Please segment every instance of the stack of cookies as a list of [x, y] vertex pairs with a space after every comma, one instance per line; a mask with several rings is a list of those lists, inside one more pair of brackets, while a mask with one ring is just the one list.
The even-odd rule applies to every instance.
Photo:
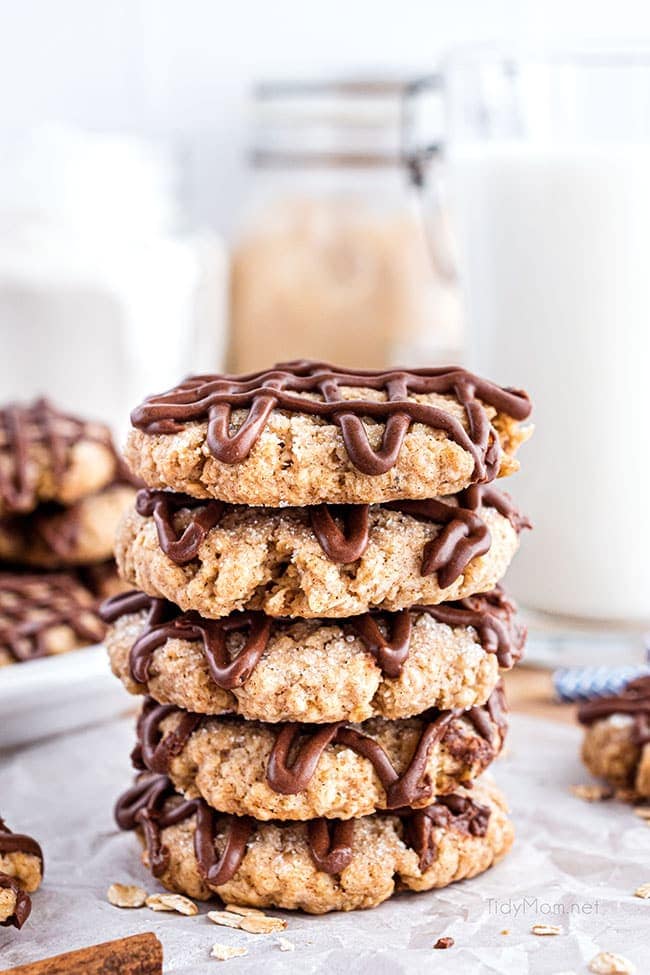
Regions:
[[315, 913], [375, 906], [399, 889], [426, 890], [480, 873], [506, 853], [513, 839], [504, 799], [489, 780], [478, 778], [502, 748], [507, 723], [500, 674], [519, 659], [525, 637], [512, 604], [498, 585], [516, 550], [525, 521], [493, 481], [517, 469], [516, 450], [528, 434], [529, 399], [520, 391], [504, 389], [457, 368], [349, 372], [322, 363], [296, 362], [247, 376], [198, 376], [134, 409], [126, 456], [133, 473], [146, 484], [119, 528], [115, 555], [123, 578], [137, 590], [111, 598], [104, 607], [112, 669], [132, 693], [147, 695], [139, 720], [133, 760], [139, 775], [116, 807], [119, 826], [140, 831], [144, 862], [168, 889], [205, 900], [213, 895], [243, 905], [300, 909]]
[[135, 489], [115, 449], [108, 427], [62, 413], [42, 398], [27, 406], [12, 404], [0, 409], [0, 666], [65, 652], [101, 640], [105, 629], [97, 613], [97, 599], [114, 591], [118, 582], [112, 559], [115, 529], [125, 509], [133, 503]]

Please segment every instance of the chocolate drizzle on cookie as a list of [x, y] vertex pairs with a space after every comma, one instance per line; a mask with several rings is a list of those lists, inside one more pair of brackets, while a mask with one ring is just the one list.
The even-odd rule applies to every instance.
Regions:
[[55, 484], [60, 482], [65, 474], [68, 461], [69, 449], [81, 440], [90, 440], [102, 444], [115, 455], [110, 433], [107, 428], [60, 412], [43, 397], [28, 405], [10, 404], [0, 410], [0, 501], [7, 512], [22, 513], [33, 511], [38, 499], [37, 466], [32, 455], [35, 448], [46, 451], [50, 461], [51, 475]]
[[[421, 521], [441, 525], [441, 532], [424, 546], [420, 572], [424, 576], [437, 572], [439, 587], [448, 588], [462, 574], [473, 559], [486, 553], [491, 546], [491, 536], [487, 525], [478, 512], [479, 507], [492, 507], [509, 520], [517, 532], [530, 527], [530, 523], [516, 508], [510, 497], [490, 485], [478, 485], [458, 494], [458, 504], [447, 500], [400, 501], [383, 504], [384, 509], [396, 511]], [[154, 517], [160, 549], [177, 565], [186, 565], [198, 556], [200, 547], [208, 534], [234, 506], [215, 500], [204, 500], [166, 491], [145, 490], [139, 492], [136, 501], [136, 510], [142, 517]], [[351, 564], [363, 556], [370, 542], [370, 505], [335, 505], [326, 503], [297, 510], [306, 512], [310, 525], [323, 552], [331, 561], [341, 564]]]
[[[150, 678], [153, 654], [168, 640], [179, 639], [201, 643], [211, 678], [218, 687], [228, 690], [244, 685], [261, 659], [273, 634], [292, 625], [292, 621], [273, 619], [260, 612], [235, 613], [219, 620], [206, 620], [193, 611], [181, 612], [173, 603], [135, 591], [113, 596], [103, 603], [100, 612], [104, 622], [112, 623], [124, 616], [146, 611], [147, 615], [142, 631], [132, 646], [129, 657], [130, 672], [134, 681], [145, 686]], [[358, 637], [375, 660], [386, 678], [398, 679], [408, 657], [415, 619], [424, 614], [451, 627], [472, 627], [486, 652], [495, 653], [500, 666], [508, 669], [520, 657], [526, 635], [526, 629], [515, 620], [516, 607], [500, 588], [491, 592], [435, 606], [425, 606], [393, 613], [383, 612], [367, 613], [334, 623], [347, 634]], [[228, 641], [237, 637], [242, 647], [235, 652]]]
[[[422, 727], [408, 766], [401, 774], [396, 770], [386, 750], [377, 739], [363, 730], [363, 726], [355, 727], [343, 721], [313, 726], [295, 722], [265, 725], [275, 736], [267, 764], [266, 783], [277, 794], [294, 795], [308, 789], [326, 747], [340, 745], [353, 751], [370, 762], [386, 793], [386, 810], [421, 804], [431, 798], [434, 788], [426, 768], [433, 748], [442, 742], [450, 731], [460, 735], [459, 722], [464, 718], [471, 722], [477, 735], [485, 740], [491, 761], [498, 753], [504, 740], [507, 723], [505, 698], [502, 686], [498, 684], [485, 706], [445, 711], [432, 710], [420, 716]], [[138, 744], [131, 755], [135, 768], [168, 774], [172, 757], [180, 754], [192, 735], [204, 721], [204, 717], [146, 699], [137, 726]], [[163, 731], [162, 724], [170, 715], [177, 715], [179, 719], [173, 730]], [[467, 750], [467, 743], [461, 741], [461, 748]], [[229, 721], [228, 715], [219, 721]]]
[[[134, 785], [121, 796], [115, 807], [115, 818], [120, 829], [129, 830], [140, 828], [144, 836], [150, 867], [155, 876], [162, 876], [170, 865], [170, 855], [162, 840], [162, 830], [196, 816], [194, 848], [200, 875], [210, 888], [216, 888], [230, 881], [239, 869], [257, 825], [255, 819], [216, 813], [200, 798], [185, 800], [177, 793], [168, 777], [160, 773], [142, 772]], [[417, 855], [421, 872], [425, 872], [435, 860], [436, 848], [434, 831], [441, 828], [475, 836], [484, 836], [487, 832], [491, 810], [466, 796], [454, 794], [437, 798], [433, 804], [421, 810], [399, 809], [390, 813], [399, 817], [402, 823], [404, 841]], [[306, 823], [308, 850], [317, 869], [331, 875], [339, 874], [351, 863], [355, 850], [355, 820], [328, 820], [317, 818]], [[218, 845], [221, 850], [220, 856], [215, 852]]]
[[105, 630], [99, 617], [95, 599], [77, 580], [74, 575], [67, 573], [22, 574], [18, 572], [0, 572], [0, 647], [7, 650], [15, 661], [22, 662], [42, 657], [54, 652], [48, 640], [56, 628], [65, 627], [71, 630], [79, 641], [86, 643], [95, 643], [103, 638]]
[[[445, 796], [439, 796], [434, 804], [420, 810], [404, 810], [404, 819], [405, 841], [417, 853], [420, 873], [426, 872], [435, 859], [437, 849], [435, 838], [435, 829], [454, 829], [465, 834], [478, 837], [486, 835], [490, 817], [490, 809], [465, 796], [452, 794]], [[400, 811], [396, 811], [397, 815], [401, 815]]]
[[[0, 926], [13, 926], [20, 929], [28, 918], [31, 911], [31, 900], [28, 894], [22, 887], [18, 878], [0, 871], [0, 889], [8, 889], [14, 892], [16, 899], [13, 914], [0, 923]], [[39, 859], [43, 871], [43, 854], [40, 846], [35, 840], [28, 836], [12, 832], [0, 817], [0, 856], [18, 853], [33, 856]]]
[[615, 714], [621, 714], [631, 716], [634, 722], [633, 731], [633, 742], [640, 747], [650, 743], [650, 674], [632, 680], [618, 694], [589, 701], [581, 704], [578, 710], [578, 719], [582, 724], [589, 725], [608, 718]]
[[[275, 365], [273, 369], [241, 376], [207, 375], [191, 377], [166, 393], [149, 397], [130, 414], [133, 426], [151, 434], [175, 434], [190, 422], [207, 422], [207, 446], [214, 457], [228, 466], [244, 462], [257, 442], [274, 410], [306, 414], [328, 420], [339, 427], [350, 462], [362, 473], [374, 477], [385, 473], [396, 464], [405, 438], [414, 422], [442, 432], [473, 456], [475, 482], [491, 481], [498, 474], [501, 450], [497, 431], [490, 421], [484, 403], [516, 420], [525, 420], [532, 410], [526, 393], [500, 387], [457, 367], [412, 370], [370, 371], [340, 369], [321, 362], [297, 361]], [[431, 394], [453, 397], [464, 409], [468, 430], [455, 416], [440, 407], [416, 399]], [[363, 418], [385, 423], [380, 447], [372, 447]], [[346, 398], [345, 391], [362, 389], [384, 393], [384, 399]], [[247, 410], [244, 421], [233, 431], [232, 411]]]

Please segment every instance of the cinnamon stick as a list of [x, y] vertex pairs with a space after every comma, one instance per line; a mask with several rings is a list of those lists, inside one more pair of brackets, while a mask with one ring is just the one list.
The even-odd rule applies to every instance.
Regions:
[[39, 961], [2, 971], [0, 975], [162, 975], [162, 966], [163, 958], [162, 945], [154, 934], [150, 933], [135, 935], [70, 952]]

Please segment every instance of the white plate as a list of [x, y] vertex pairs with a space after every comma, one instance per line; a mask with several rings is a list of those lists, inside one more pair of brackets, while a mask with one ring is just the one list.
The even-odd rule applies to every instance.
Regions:
[[12, 747], [107, 719], [127, 710], [131, 699], [120, 683], [111, 673], [105, 648], [99, 644], [60, 655], [0, 668], [0, 748]]

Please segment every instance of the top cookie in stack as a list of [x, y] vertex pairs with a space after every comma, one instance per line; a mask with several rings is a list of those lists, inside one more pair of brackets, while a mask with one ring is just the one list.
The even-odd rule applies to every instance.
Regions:
[[[390, 895], [397, 872], [405, 885], [421, 890], [477, 872], [502, 855], [512, 841], [501, 798], [488, 789], [485, 806], [461, 791], [496, 757], [506, 732], [499, 673], [519, 659], [525, 637], [511, 603], [496, 586], [509, 564], [526, 521], [493, 481], [517, 469], [516, 450], [527, 437], [528, 397], [456, 369], [373, 372], [341, 370], [322, 363], [297, 362], [242, 377], [200, 375], [134, 409], [126, 456], [133, 472], [147, 484], [119, 528], [116, 555], [123, 578], [140, 590], [105, 604], [112, 667], [131, 692], [149, 694], [139, 726], [135, 762], [145, 777], [121, 807], [121, 825], [145, 827], [148, 862], [167, 886], [203, 897], [234, 883], [241, 902], [319, 910], [368, 906]], [[379, 832], [387, 830], [399, 853], [383, 888], [375, 890], [366, 866], [356, 881], [351, 828], [338, 829], [349, 820], [370, 834], [369, 858], [380, 857]], [[257, 853], [278, 842], [291, 852], [296, 873], [279, 877], [268, 863], [261, 877], [239, 819], [227, 822], [219, 833], [209, 810], [231, 817], [256, 817], [247, 827]], [[458, 871], [450, 877], [433, 851], [437, 842], [456, 848]], [[409, 819], [422, 808], [433, 828]], [[280, 819], [278, 837], [261, 824]], [[340, 823], [331, 836], [325, 823]]]

